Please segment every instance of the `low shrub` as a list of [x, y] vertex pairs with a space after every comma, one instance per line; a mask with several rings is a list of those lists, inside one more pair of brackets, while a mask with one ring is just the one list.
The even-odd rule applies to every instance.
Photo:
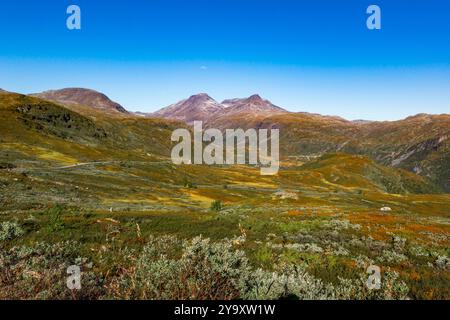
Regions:
[[210, 208], [213, 212], [214, 211], [218, 212], [222, 210], [223, 208], [222, 202], [218, 200], [216, 200], [212, 202]]
[[[406, 299], [409, 291], [405, 283], [399, 278], [399, 274], [388, 269], [382, 273], [381, 286], [380, 290], [369, 290], [366, 285], [368, 274], [356, 274], [351, 280], [338, 277], [338, 281], [332, 283], [318, 278], [307, 271], [307, 267], [280, 262], [272, 266], [271, 271], [252, 268], [244, 251], [237, 249], [236, 240], [224, 240], [216, 242], [200, 237], [182, 241], [172, 236], [150, 237], [143, 247], [138, 249], [131, 249], [121, 246], [103, 246], [96, 254], [96, 268], [88, 258], [82, 258], [82, 248], [79, 243], [70, 241], [53, 244], [39, 243], [29, 246], [22, 246], [0, 251], [0, 299], [131, 299], [186, 300], [280, 299]], [[79, 266], [82, 271], [82, 290], [71, 290], [67, 288], [67, 268], [73, 265]]]
[[14, 222], [7, 221], [0, 223], [0, 241], [8, 241], [21, 237], [24, 233], [23, 229], [20, 226], [17, 222]]
[[115, 298], [140, 299], [236, 299], [240, 297], [240, 288], [245, 281], [249, 274], [250, 268], [244, 252], [232, 250], [230, 243], [226, 242], [211, 243], [209, 239], [204, 239], [199, 236], [189, 241], [184, 242], [181, 257], [177, 258], [169, 257], [163, 253], [161, 243], [152, 242], [145, 246], [135, 264], [123, 272], [118, 278], [113, 280], [109, 286]]
[[[103, 287], [99, 277], [94, 275], [92, 272], [87, 272], [90, 266], [87, 262], [87, 259], [83, 259], [78, 256], [80, 249], [79, 243], [74, 242], [63, 242], [55, 244], [38, 243], [32, 246], [28, 246], [14, 247], [9, 250], [0, 251], [0, 299], [95, 299], [103, 294]], [[79, 265], [83, 271], [83, 275], [82, 290], [78, 291], [69, 290], [66, 285], [68, 275], [67, 268], [72, 265]]]

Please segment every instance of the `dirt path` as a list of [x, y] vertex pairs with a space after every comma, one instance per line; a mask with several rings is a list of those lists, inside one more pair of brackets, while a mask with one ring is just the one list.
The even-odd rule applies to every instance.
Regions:
[[66, 169], [78, 167], [91, 165], [104, 164], [109, 164], [118, 162], [120, 161], [98, 161], [94, 162], [78, 163], [77, 164], [65, 166], [59, 167], [50, 168], [53, 169]]

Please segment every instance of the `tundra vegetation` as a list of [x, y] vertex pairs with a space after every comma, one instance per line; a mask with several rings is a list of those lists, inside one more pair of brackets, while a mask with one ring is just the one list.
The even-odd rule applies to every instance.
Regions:
[[[93, 111], [89, 116], [37, 98], [0, 93], [0, 299], [450, 299], [450, 245], [449, 218], [450, 196], [442, 190], [441, 184], [407, 171], [383, 165], [364, 155], [332, 152], [315, 157], [290, 157], [281, 159], [279, 174], [261, 177], [259, 167], [236, 165], [174, 165], [170, 160], [170, 134], [181, 124], [168, 121], [127, 116], [105, 116]], [[81, 290], [69, 290], [66, 285], [67, 269], [71, 264], [81, 267]], [[381, 289], [372, 291], [367, 288], [367, 268], [372, 265], [381, 267]]]

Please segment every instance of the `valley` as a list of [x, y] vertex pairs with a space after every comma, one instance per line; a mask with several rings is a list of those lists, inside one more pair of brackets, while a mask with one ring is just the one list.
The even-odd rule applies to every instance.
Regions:
[[[0, 297], [41, 298], [95, 298], [132, 299], [208, 299], [279, 299], [291, 294], [301, 299], [449, 299], [450, 271], [449, 115], [419, 115], [395, 122], [353, 122], [334, 117], [288, 112], [272, 104], [258, 96], [226, 101], [218, 105], [205, 96], [191, 98], [159, 117], [135, 115], [103, 96], [76, 90], [76, 96], [65, 89], [62, 100], [57, 91], [43, 97], [0, 92], [0, 222], [5, 240], [0, 241], [0, 267], [9, 270], [0, 276]], [[174, 165], [170, 158], [172, 131], [181, 128], [189, 130], [192, 119], [182, 116], [184, 108], [203, 119], [210, 128], [280, 128], [280, 169], [276, 176], [261, 176], [258, 166], [236, 165]], [[82, 265], [88, 279], [84, 290], [74, 294], [64, 289], [64, 267], [76, 263]], [[382, 290], [370, 291], [365, 288], [366, 270], [371, 265], [381, 266], [383, 274]], [[228, 109], [232, 103], [235, 109], [211, 118], [197, 110]], [[208, 279], [219, 279], [222, 286], [208, 285]], [[47, 288], [52, 281], [62, 285]]]

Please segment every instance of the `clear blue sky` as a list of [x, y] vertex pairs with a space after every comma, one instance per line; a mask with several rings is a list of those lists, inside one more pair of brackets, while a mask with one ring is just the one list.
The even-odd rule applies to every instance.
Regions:
[[[0, 5], [0, 88], [25, 93], [65, 87], [87, 87], [101, 91], [131, 110], [152, 111], [199, 92], [206, 92], [219, 101], [226, 98], [242, 97], [257, 93], [290, 110], [338, 115], [351, 119], [391, 120], [422, 112], [433, 113], [450, 113], [450, 0], [317, 0], [303, 1], [269, 0], [107, 0], [4, 0]], [[376, 3], [382, 8], [382, 31], [371, 31], [366, 28], [366, 7]], [[79, 4], [82, 14], [82, 31], [69, 31], [66, 27], [66, 8], [71, 4]]]

